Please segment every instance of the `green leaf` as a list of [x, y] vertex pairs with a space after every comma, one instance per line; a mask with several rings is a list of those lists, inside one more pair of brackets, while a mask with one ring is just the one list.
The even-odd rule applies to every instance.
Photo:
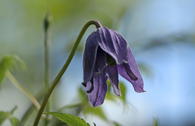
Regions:
[[18, 126], [20, 121], [15, 117], [12, 117], [9, 119], [12, 126]]
[[0, 84], [2, 82], [5, 76], [6, 72], [12, 68], [15, 64], [20, 64], [18, 65], [24, 68], [25, 66], [24, 62], [17, 56], [5, 56], [1, 59], [0, 64]]
[[88, 115], [86, 114], [91, 114], [96, 116], [106, 121], [107, 121], [107, 119], [106, 115], [103, 110], [102, 107], [92, 107], [88, 106], [84, 108], [83, 113], [83, 114]]
[[47, 113], [55, 117], [65, 123], [69, 126], [90, 126], [87, 122], [79, 117], [69, 114], [64, 113], [50, 112], [51, 113]]
[[123, 82], [120, 82], [119, 85], [120, 85], [121, 95], [120, 99], [121, 99], [124, 104], [127, 102], [127, 97], [126, 99], [127, 95], [127, 91], [126, 86]]
[[12, 67], [13, 61], [13, 60], [11, 56], [5, 56], [5, 58], [4, 56], [0, 62], [0, 84], [4, 78], [6, 73], [9, 68], [10, 70], [11, 65]]
[[10, 114], [11, 113], [7, 112], [0, 111], [0, 125], [2, 125], [4, 121], [8, 118], [9, 118]]

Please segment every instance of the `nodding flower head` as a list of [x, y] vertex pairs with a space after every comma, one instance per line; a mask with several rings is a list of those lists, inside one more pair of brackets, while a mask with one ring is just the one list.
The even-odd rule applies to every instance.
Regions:
[[107, 86], [106, 82], [108, 78], [109, 79], [116, 95], [120, 95], [119, 82], [118, 78], [119, 74], [130, 82], [133, 86], [135, 91], [138, 92], [144, 92], [143, 85], [143, 81], [141, 76], [137, 65], [133, 55], [129, 47], [127, 47], [127, 41], [119, 34], [112, 30], [105, 27], [100, 27], [96, 31], [89, 35], [86, 42], [83, 59], [83, 64], [84, 80], [82, 84], [83, 84], [88, 95], [89, 100], [92, 105], [95, 106], [101, 105], [104, 101], [105, 96], [107, 91]]

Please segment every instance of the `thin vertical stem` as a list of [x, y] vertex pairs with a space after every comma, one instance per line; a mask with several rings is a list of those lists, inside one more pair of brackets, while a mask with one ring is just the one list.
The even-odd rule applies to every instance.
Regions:
[[44, 81], [46, 90], [50, 89], [49, 88], [49, 75], [50, 77], [49, 72], [50, 72], [49, 67], [50, 63], [49, 62], [49, 28], [50, 24], [49, 19], [49, 15], [47, 14], [44, 20], [44, 65], [45, 63], [44, 68]]
[[67, 69], [75, 54], [77, 48], [84, 34], [90, 25], [95, 25], [97, 29], [98, 28], [102, 26], [101, 25], [99, 22], [91, 20], [92, 21], [87, 22], [83, 27], [73, 47], [69, 55], [69, 56], [64, 65], [60, 71], [57, 75], [56, 77], [51, 85], [51, 86], [48, 92], [44, 98], [43, 102], [39, 111], [34, 122], [33, 126], [38, 126], [38, 124], [40, 120], [42, 114], [44, 110], [46, 105], [47, 105], [48, 100], [53, 91], [57, 85], [64, 73]]
[[[43, 23], [44, 27], [44, 81], [46, 92], [49, 90], [49, 80], [50, 72], [49, 65], [50, 67], [49, 52], [49, 29], [50, 27], [49, 14], [46, 14], [44, 21], [44, 25]], [[43, 125], [47, 126], [48, 124], [48, 116], [50, 115], [46, 115], [46, 118], [44, 123], [46, 123]], [[49, 100], [46, 108], [47, 111], [50, 111], [50, 103], [51, 103]]]

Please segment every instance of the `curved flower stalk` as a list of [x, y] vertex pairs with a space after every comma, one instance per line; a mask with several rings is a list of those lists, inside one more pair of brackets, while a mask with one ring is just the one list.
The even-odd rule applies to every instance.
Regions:
[[104, 101], [105, 96], [107, 91], [107, 86], [106, 82], [108, 78], [111, 82], [112, 86], [116, 95], [120, 95], [120, 94], [118, 75], [119, 74], [130, 82], [133, 86], [135, 91], [138, 92], [144, 92], [143, 85], [143, 81], [137, 65], [133, 55], [129, 47], [127, 47], [127, 43], [125, 39], [119, 34], [114, 31], [109, 29], [105, 27], [100, 27], [97, 31], [93, 32], [87, 39], [85, 47], [84, 56], [83, 58], [84, 80], [83, 84], [88, 95], [90, 103], [94, 106], [96, 106], [101, 105]]
[[55, 88], [58, 84], [61, 78], [67, 69], [75, 54], [77, 48], [84, 34], [88, 28], [89, 26], [94, 25], [95, 25], [97, 29], [102, 26], [101, 25], [98, 21], [90, 20], [92, 21], [87, 22], [83, 27], [79, 34], [79, 35], [76, 40], [74, 45], [69, 55], [69, 56], [64, 65], [61, 69], [60, 71], [55, 78], [51, 85], [51, 86], [45, 96], [42, 104], [40, 110], [39, 108], [39, 112], [38, 112], [34, 122], [33, 126], [38, 126], [41, 116], [48, 102], [50, 96]]

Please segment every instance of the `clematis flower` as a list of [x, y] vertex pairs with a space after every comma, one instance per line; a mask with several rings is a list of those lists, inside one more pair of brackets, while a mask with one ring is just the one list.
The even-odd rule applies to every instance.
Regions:
[[138, 92], [144, 92], [143, 85], [143, 81], [141, 76], [137, 65], [133, 55], [129, 47], [127, 47], [127, 43], [125, 39], [119, 34], [112, 30], [105, 27], [99, 27], [98, 30], [89, 35], [86, 42], [83, 59], [83, 64], [84, 80], [82, 84], [83, 84], [88, 95], [89, 100], [92, 105], [95, 106], [101, 105], [104, 101], [107, 90], [107, 86], [106, 82], [108, 78], [109, 79], [114, 90], [114, 93], [119, 96], [120, 95], [119, 82], [118, 78], [119, 74], [127, 80], [133, 85], [135, 91]]

